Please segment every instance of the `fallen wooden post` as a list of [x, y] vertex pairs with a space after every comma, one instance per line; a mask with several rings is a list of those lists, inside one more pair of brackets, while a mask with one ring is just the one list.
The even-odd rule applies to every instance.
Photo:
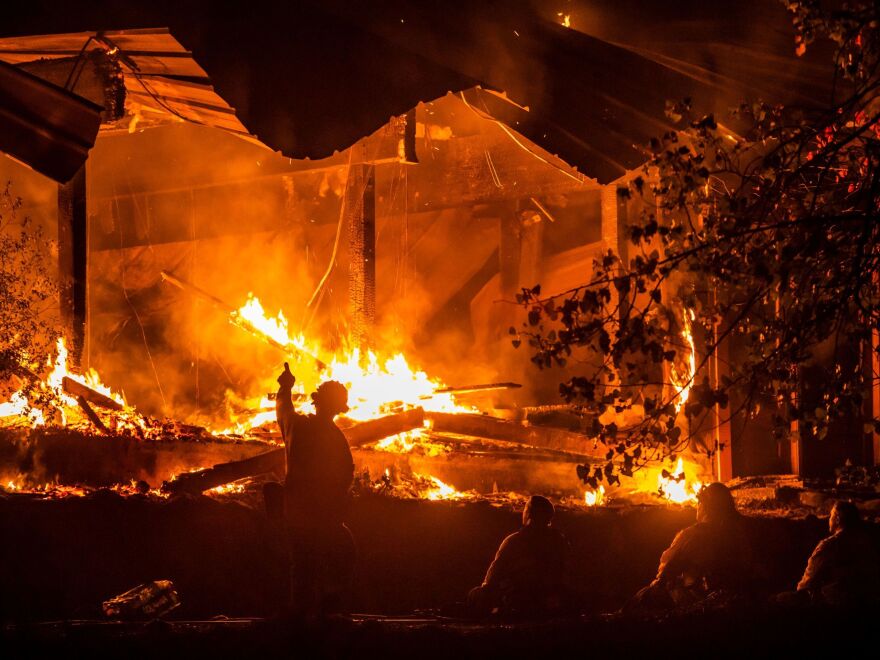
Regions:
[[92, 404], [108, 409], [118, 411], [124, 410], [124, 406], [113, 399], [69, 377], [65, 376], [62, 380], [62, 389], [68, 394], [76, 398], [80, 397]]
[[497, 383], [479, 384], [454, 387], [446, 387], [435, 390], [432, 394], [424, 395], [419, 398], [423, 399], [429, 399], [438, 394], [464, 394], [489, 391], [522, 388], [521, 384], [513, 382], [501, 382]]
[[247, 459], [214, 465], [213, 467], [178, 475], [174, 480], [163, 483], [162, 490], [173, 494], [182, 493], [198, 494], [207, 490], [248, 477], [273, 472], [282, 472], [285, 467], [285, 448], [278, 448]]
[[419, 407], [413, 409], [363, 422], [358, 423], [342, 430], [351, 447], [356, 447], [423, 426], [425, 418], [425, 411]]
[[102, 433], [109, 436], [109, 430], [100, 418], [91, 407], [86, 399], [82, 396], [77, 396], [77, 403], [91, 423]]
[[[271, 472], [284, 472], [286, 457], [284, 448], [279, 448], [242, 460], [214, 465], [213, 467], [180, 475], [172, 481], [163, 484], [163, 490], [172, 493], [187, 493], [196, 494], [244, 478]], [[421, 427], [424, 423], [425, 413], [421, 407], [357, 424], [341, 430], [351, 446], [355, 447], [393, 435]]]
[[597, 460], [594, 455], [541, 447], [536, 447], [515, 442], [479, 437], [470, 437], [459, 434], [446, 434], [430, 432], [426, 436], [428, 440], [455, 445], [455, 455], [465, 455], [480, 456], [494, 459], [501, 458], [547, 462], [589, 463]]
[[601, 443], [596, 443], [590, 438], [582, 434], [563, 429], [540, 426], [530, 426], [485, 415], [430, 412], [425, 415], [432, 424], [432, 429], [436, 431], [487, 438], [535, 447], [558, 450], [595, 457], [604, 457], [608, 450], [607, 446]]

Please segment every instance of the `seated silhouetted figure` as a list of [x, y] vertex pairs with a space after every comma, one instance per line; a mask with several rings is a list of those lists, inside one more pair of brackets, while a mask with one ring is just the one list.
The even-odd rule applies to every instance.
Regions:
[[469, 606], [474, 613], [482, 615], [493, 613], [536, 615], [554, 614], [563, 610], [567, 602], [566, 567], [569, 551], [568, 543], [562, 533], [550, 525], [555, 511], [552, 503], [543, 496], [531, 496], [523, 512], [521, 529], [505, 538], [501, 544], [482, 584], [470, 591], [468, 598]]
[[797, 587], [799, 594], [808, 594], [813, 602], [837, 606], [848, 606], [880, 603], [880, 557], [875, 542], [862, 522], [857, 507], [849, 502], [839, 502], [834, 505], [829, 520], [830, 535], [818, 544], [808, 561], [806, 569]]
[[747, 587], [752, 566], [752, 552], [745, 530], [729, 489], [721, 483], [712, 483], [705, 487], [698, 496], [697, 523], [679, 532], [661, 557], [656, 578], [633, 597], [624, 610], [659, 610], [696, 604], [714, 593], [722, 592], [734, 595], [743, 593]]

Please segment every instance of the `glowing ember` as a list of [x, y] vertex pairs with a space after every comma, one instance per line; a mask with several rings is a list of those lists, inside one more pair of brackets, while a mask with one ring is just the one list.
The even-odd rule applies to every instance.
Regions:
[[695, 480], [689, 480], [686, 475], [682, 458], [679, 458], [674, 472], [669, 477], [662, 474], [658, 477], [658, 491], [661, 497], [671, 502], [682, 504], [685, 503], [696, 503], [698, 495], [703, 486], [702, 482]]
[[227, 484], [221, 485], [206, 491], [206, 494], [213, 494], [222, 495], [243, 493], [245, 490], [245, 484], [234, 482]]
[[600, 506], [604, 504], [606, 499], [605, 494], [605, 489], [604, 485], [600, 485], [598, 489], [594, 491], [589, 491], [585, 492], [585, 504], [589, 507]]
[[10, 480], [3, 486], [3, 490], [14, 493], [38, 495], [42, 497], [51, 498], [82, 497], [89, 493], [91, 490], [77, 486], [69, 486], [53, 483], [47, 483], [35, 485], [30, 485], [24, 480], [20, 478], [14, 480]]
[[426, 499], [434, 501], [441, 500], [456, 500], [468, 498], [469, 494], [458, 491], [453, 487], [447, 484], [435, 477], [428, 475], [415, 475], [417, 478], [424, 479], [434, 485], [421, 495]]
[[416, 446], [413, 437], [410, 433], [401, 433], [381, 440], [374, 445], [374, 448], [382, 451], [386, 451], [394, 453], [410, 453]]

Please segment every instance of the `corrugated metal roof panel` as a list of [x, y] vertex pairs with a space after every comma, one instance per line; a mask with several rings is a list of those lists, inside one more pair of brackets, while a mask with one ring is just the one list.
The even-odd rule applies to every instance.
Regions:
[[59, 182], [67, 182], [84, 163], [97, 136], [101, 119], [101, 108], [91, 102], [7, 64], [0, 62], [0, 150], [26, 163], [37, 171]]
[[141, 29], [26, 36], [0, 39], [0, 61], [12, 64], [20, 64], [36, 60], [78, 56], [86, 48], [103, 46], [107, 48], [118, 47], [128, 96], [126, 105], [133, 104], [149, 108], [170, 122], [181, 119], [231, 132], [242, 137], [253, 138], [237, 117], [233, 108], [215, 92], [205, 71], [166, 28]]

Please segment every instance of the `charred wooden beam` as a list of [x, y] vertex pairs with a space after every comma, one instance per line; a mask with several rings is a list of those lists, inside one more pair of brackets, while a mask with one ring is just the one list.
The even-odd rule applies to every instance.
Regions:
[[117, 56], [109, 54], [104, 48], [94, 48], [76, 56], [36, 60], [19, 64], [19, 68], [103, 107], [102, 122], [107, 123], [116, 121], [124, 117], [126, 92], [122, 67]]
[[285, 449], [279, 448], [247, 459], [214, 465], [213, 467], [183, 474], [171, 481], [163, 484], [163, 490], [172, 493], [184, 493], [197, 494], [228, 483], [252, 476], [274, 472], [283, 472], [285, 465]]
[[[163, 489], [173, 493], [197, 493], [248, 477], [273, 472], [281, 472], [285, 469], [286, 452], [283, 447], [247, 459], [214, 465], [210, 468], [184, 474], [163, 485]], [[355, 447], [422, 426], [425, 414], [421, 407], [407, 411], [356, 424], [342, 431], [351, 446]]]
[[475, 456], [491, 459], [508, 460], [519, 460], [545, 462], [588, 463], [596, 461], [596, 456], [587, 454], [533, 446], [494, 439], [475, 437], [470, 437], [457, 434], [445, 434], [438, 432], [430, 432], [427, 437], [432, 441], [451, 444], [455, 447], [455, 454]]
[[77, 402], [79, 406], [91, 423], [103, 434], [109, 434], [109, 430], [87, 401], [83, 396], [77, 396]]
[[439, 388], [429, 395], [425, 395], [420, 398], [428, 399], [435, 395], [448, 393], [451, 394], [463, 394], [488, 391], [512, 389], [519, 389], [523, 385], [513, 382], [499, 382], [497, 383], [477, 384], [471, 385]]
[[65, 376], [62, 380], [62, 389], [68, 394], [76, 398], [81, 398], [93, 404], [110, 410], [119, 411], [123, 410], [124, 406], [111, 398], [84, 385], [69, 377]]
[[525, 445], [574, 453], [603, 458], [608, 449], [604, 444], [596, 443], [585, 435], [562, 429], [538, 426], [530, 426], [485, 415], [441, 413], [430, 412], [425, 415], [430, 422], [434, 431], [476, 436]]
[[58, 254], [60, 315], [68, 342], [69, 353], [73, 364], [80, 366], [85, 342], [87, 303], [87, 257], [86, 166], [84, 163], [69, 182], [58, 186]]
[[419, 160], [417, 155], [416, 142], [416, 132], [417, 116], [416, 109], [412, 108], [403, 118], [404, 125], [403, 140], [404, 155], [403, 162], [407, 164], [418, 164]]
[[375, 232], [376, 224], [375, 201], [375, 168], [368, 165], [352, 165], [349, 171], [349, 177], [344, 200], [346, 217], [349, 233], [348, 255], [349, 269], [348, 294], [353, 335], [358, 344], [363, 346], [368, 343], [375, 318], [376, 298], [375, 282], [376, 278], [376, 251]]

